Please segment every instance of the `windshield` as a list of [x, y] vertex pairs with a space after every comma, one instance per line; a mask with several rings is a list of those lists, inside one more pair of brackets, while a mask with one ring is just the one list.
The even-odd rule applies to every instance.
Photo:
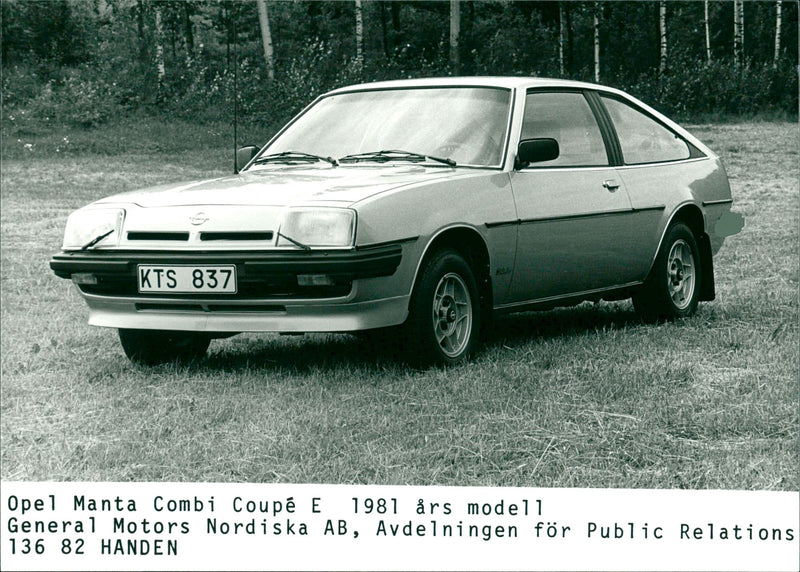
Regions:
[[453, 87], [382, 90], [344, 93], [324, 98], [306, 112], [270, 145], [264, 153], [269, 154], [292, 151], [339, 159], [351, 155], [397, 150], [421, 155], [452, 159], [460, 165], [479, 166], [500, 166], [508, 125], [511, 92], [506, 89], [475, 87]]

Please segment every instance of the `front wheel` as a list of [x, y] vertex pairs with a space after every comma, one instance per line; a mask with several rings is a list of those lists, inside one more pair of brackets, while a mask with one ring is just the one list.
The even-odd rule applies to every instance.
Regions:
[[688, 317], [694, 314], [698, 306], [700, 287], [701, 272], [699, 251], [695, 237], [691, 230], [684, 223], [676, 223], [668, 229], [650, 275], [641, 289], [633, 298], [636, 310], [647, 320], [674, 319]]
[[451, 250], [442, 250], [433, 254], [424, 265], [410, 301], [409, 314], [404, 333], [413, 353], [410, 357], [424, 363], [454, 364], [466, 359], [477, 344], [480, 325], [480, 305], [476, 282], [471, 268], [461, 255]]
[[132, 362], [147, 365], [153, 365], [173, 361], [188, 361], [201, 358], [206, 352], [210, 343], [210, 336], [191, 332], [147, 330], [119, 329], [119, 336], [121, 344], [126, 355]]

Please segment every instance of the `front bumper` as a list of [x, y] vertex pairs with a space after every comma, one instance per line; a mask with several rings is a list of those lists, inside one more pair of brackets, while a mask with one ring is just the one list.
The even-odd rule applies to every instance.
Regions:
[[[381, 295], [374, 286], [395, 273], [402, 259], [402, 247], [399, 243], [381, 246], [343, 251], [255, 251], [161, 252], [105, 250], [57, 253], [50, 261], [51, 268], [58, 277], [71, 278], [73, 274], [91, 274], [96, 284], [76, 284], [90, 309], [89, 324], [106, 327], [218, 332], [263, 331], [292, 332], [343, 332], [401, 324], [407, 316], [408, 295]], [[239, 287], [237, 294], [190, 294], [138, 293], [137, 268], [138, 264], [175, 265], [203, 265], [236, 264]], [[324, 274], [332, 278], [334, 284], [323, 286], [299, 286], [297, 278], [298, 274]], [[373, 288], [359, 288], [371, 284]]]

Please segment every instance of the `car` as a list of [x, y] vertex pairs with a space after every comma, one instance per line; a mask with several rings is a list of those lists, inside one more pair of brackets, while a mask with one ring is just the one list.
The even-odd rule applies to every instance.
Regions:
[[103, 198], [69, 215], [61, 250], [49, 263], [56, 276], [72, 280], [89, 306], [89, 324], [117, 329], [124, 353], [133, 361], [148, 364], [204, 356], [211, 340], [245, 332], [339, 332], [392, 337], [408, 356], [425, 363], [454, 364], [469, 358], [494, 315], [576, 304], [582, 301], [632, 299], [636, 310], [647, 320], [682, 319], [695, 313], [699, 302], [715, 299], [713, 260], [730, 226], [732, 198], [728, 179], [719, 157], [694, 136], [657, 111], [621, 91], [595, 84], [542, 78], [458, 77], [380, 82], [344, 87], [319, 96], [261, 148], [250, 145], [237, 150], [238, 173], [203, 181], [164, 186]]

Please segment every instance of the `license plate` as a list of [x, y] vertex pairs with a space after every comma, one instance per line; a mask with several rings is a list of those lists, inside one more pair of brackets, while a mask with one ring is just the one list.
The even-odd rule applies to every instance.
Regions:
[[235, 265], [205, 266], [176, 266], [138, 265], [137, 269], [138, 281], [138, 288], [140, 293], [158, 292], [163, 293], [226, 293], [235, 294], [237, 290], [236, 269]]

